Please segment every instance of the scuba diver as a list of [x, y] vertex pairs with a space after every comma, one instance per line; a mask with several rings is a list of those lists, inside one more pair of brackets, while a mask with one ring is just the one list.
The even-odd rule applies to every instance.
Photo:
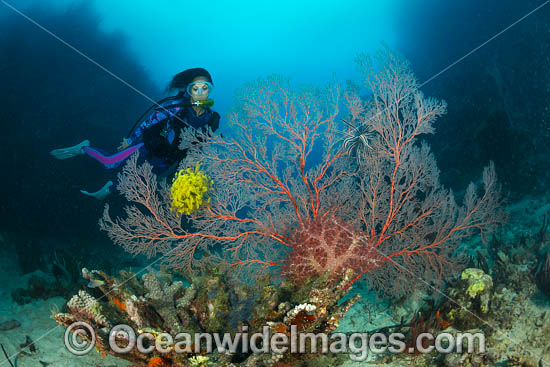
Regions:
[[[174, 76], [169, 86], [169, 90], [178, 90], [177, 95], [163, 99], [152, 106], [138, 119], [127, 137], [123, 139], [117, 153], [109, 155], [98, 149], [91, 147], [89, 140], [85, 140], [75, 146], [53, 150], [49, 153], [56, 159], [66, 159], [85, 154], [98, 161], [108, 168], [114, 168], [137, 151], [140, 151], [140, 159], [149, 162], [153, 167], [153, 171], [157, 174], [168, 174], [185, 156], [186, 152], [179, 149], [181, 129], [191, 127], [198, 130], [210, 127], [212, 131], [217, 131], [219, 124], [220, 115], [209, 108], [214, 104], [212, 100], [208, 98], [213, 86], [212, 79], [208, 71], [202, 68], [192, 68], [179, 73]], [[80, 190], [84, 194], [101, 200], [113, 191], [113, 181], [108, 181], [101, 189], [95, 192]]]

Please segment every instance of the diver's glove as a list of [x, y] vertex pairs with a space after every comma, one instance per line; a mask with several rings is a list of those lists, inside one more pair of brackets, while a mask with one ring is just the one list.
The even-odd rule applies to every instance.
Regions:
[[113, 181], [108, 181], [101, 189], [95, 192], [91, 193], [87, 191], [83, 190], [80, 190], [81, 193], [85, 195], [93, 197], [99, 200], [102, 200], [111, 193], [109, 188], [113, 185]]
[[82, 149], [85, 147], [89, 147], [90, 146], [90, 142], [89, 140], [85, 140], [80, 143], [74, 146], [70, 147], [57, 149], [50, 151], [50, 155], [51, 155], [55, 158], [61, 160], [71, 158], [73, 157], [84, 153]]

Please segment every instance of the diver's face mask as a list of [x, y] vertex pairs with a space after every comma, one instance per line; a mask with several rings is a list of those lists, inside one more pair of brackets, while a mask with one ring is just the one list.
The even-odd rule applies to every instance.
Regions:
[[209, 94], [213, 87], [211, 83], [204, 81], [197, 81], [189, 84], [186, 89], [187, 93], [196, 100], [203, 100], [207, 99]]

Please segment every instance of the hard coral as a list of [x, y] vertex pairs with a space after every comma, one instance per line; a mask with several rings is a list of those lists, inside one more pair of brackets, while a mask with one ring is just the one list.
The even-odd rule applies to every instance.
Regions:
[[[252, 286], [242, 283], [230, 283], [231, 267], [213, 267], [201, 277], [193, 277], [191, 286], [185, 287], [178, 281], [174, 281], [172, 274], [162, 271], [149, 273], [140, 278], [128, 271], [121, 272], [121, 277], [115, 278], [101, 272], [105, 284], [101, 286], [104, 294], [116, 294], [116, 298], [101, 297], [96, 299], [82, 291], [70, 301], [68, 306], [70, 313], [58, 313], [53, 316], [59, 324], [69, 327], [79, 320], [94, 325], [93, 335], [84, 333], [83, 337], [89, 340], [95, 337], [98, 352], [104, 356], [108, 354], [129, 361], [136, 367], [240, 366], [273, 366], [275, 362], [297, 366], [320, 356], [308, 353], [260, 354], [233, 354], [217, 353], [210, 359], [195, 352], [195, 358], [186, 353], [166, 353], [161, 356], [142, 353], [136, 347], [127, 353], [118, 353], [109, 346], [111, 342], [110, 325], [119, 324], [132, 325], [140, 334], [149, 333], [156, 338], [163, 332], [196, 334], [201, 333], [230, 333], [243, 332], [246, 325], [249, 335], [262, 331], [265, 326], [269, 326], [272, 332], [289, 333], [294, 329], [304, 333], [327, 334], [338, 328], [338, 320], [342, 318], [359, 298], [359, 294], [344, 300], [350, 289], [347, 285], [353, 277], [353, 270], [349, 269], [336, 276], [322, 276], [305, 280], [301, 285], [286, 280], [276, 286], [268, 278]], [[113, 341], [119, 345], [128, 345], [130, 339], [123, 333], [116, 333]], [[119, 301], [126, 306], [125, 312], [113, 303]], [[201, 345], [188, 346], [190, 353]], [[100, 273], [84, 271], [85, 276]], [[277, 295], [269, 297], [272, 292]]]

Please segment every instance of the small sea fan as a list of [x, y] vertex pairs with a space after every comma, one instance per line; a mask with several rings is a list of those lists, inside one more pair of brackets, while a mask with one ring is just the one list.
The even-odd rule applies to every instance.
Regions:
[[201, 205], [210, 202], [210, 198], [205, 195], [212, 186], [212, 180], [203, 172], [199, 170], [199, 164], [197, 164], [194, 170], [190, 168], [184, 170], [180, 170], [176, 175], [173, 181], [171, 189], [172, 209], [173, 209], [180, 213], [188, 215], [198, 210]]

